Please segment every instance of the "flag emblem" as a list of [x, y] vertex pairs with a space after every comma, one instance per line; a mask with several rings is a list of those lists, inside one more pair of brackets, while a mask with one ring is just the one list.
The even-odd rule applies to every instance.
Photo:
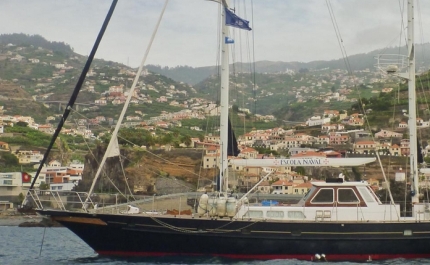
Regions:
[[246, 20], [239, 17], [227, 8], [225, 8], [225, 16], [226, 14], [225, 21], [226, 25], [227, 25], [235, 27], [242, 29], [251, 30], [251, 29], [249, 26], [249, 21]]
[[27, 183], [31, 181], [31, 175], [27, 174], [29, 173], [23, 172], [22, 173], [22, 181], [23, 183]]

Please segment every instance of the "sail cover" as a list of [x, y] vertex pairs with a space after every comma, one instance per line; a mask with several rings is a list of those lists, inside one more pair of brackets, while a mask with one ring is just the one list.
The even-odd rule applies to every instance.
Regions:
[[232, 127], [230, 119], [228, 119], [228, 136], [227, 155], [230, 156], [238, 156], [240, 152], [234, 132], [232, 129]]

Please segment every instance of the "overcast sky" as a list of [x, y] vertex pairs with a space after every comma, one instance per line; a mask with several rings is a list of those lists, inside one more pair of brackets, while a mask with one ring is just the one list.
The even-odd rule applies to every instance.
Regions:
[[[231, 33], [236, 43], [235, 61], [250, 62], [250, 55], [255, 54], [255, 61], [265, 60], [289, 62], [338, 59], [342, 57], [327, 5], [325, 0], [231, 0], [231, 6], [235, 8], [238, 15], [249, 20], [253, 31], [236, 30]], [[11, 33], [39, 34], [50, 41], [61, 41], [70, 45], [79, 54], [88, 55], [112, 1], [104, 0], [0, 0], [0, 34]], [[218, 3], [202, 0], [170, 0], [159, 30], [146, 63], [167, 66], [187, 65], [196, 67], [216, 64], [217, 45]], [[402, 22], [401, 17], [406, 0], [330, 0], [346, 52], [350, 55], [399, 45], [401, 37], [403, 46], [405, 37], [401, 35]], [[123, 63], [136, 68], [140, 64], [165, 0], [120, 0], [97, 54], [96, 57]], [[430, 0], [419, 0], [416, 5], [416, 43], [429, 42], [430, 28], [420, 28], [430, 24]]]

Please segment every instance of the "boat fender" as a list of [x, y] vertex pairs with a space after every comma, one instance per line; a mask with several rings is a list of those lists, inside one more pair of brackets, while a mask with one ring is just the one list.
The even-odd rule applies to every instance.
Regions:
[[313, 261], [316, 262], [327, 262], [327, 260], [325, 254], [320, 254], [322, 255], [318, 254], [315, 254]]
[[226, 206], [227, 216], [231, 218], [235, 216], [237, 211], [237, 199], [234, 197], [230, 197], [227, 199]]
[[213, 217], [217, 215], [217, 198], [213, 196], [209, 198], [208, 201], [207, 211], [208, 211], [210, 217]]
[[321, 257], [319, 254], [315, 254], [315, 256], [313, 257], [315, 257], [314, 261], [320, 261]]
[[222, 217], [226, 216], [226, 214], [227, 208], [226, 210], [227, 199], [224, 197], [219, 197], [216, 203], [217, 213], [218, 217]]
[[128, 209], [126, 213], [129, 214], [138, 214], [140, 211], [141, 210], [137, 207], [130, 205], [126, 206], [128, 207]]
[[205, 193], [206, 194], [202, 194], [199, 200], [197, 212], [198, 216], [200, 217], [207, 213], [208, 209], [208, 198], [209, 198], [207, 194]]

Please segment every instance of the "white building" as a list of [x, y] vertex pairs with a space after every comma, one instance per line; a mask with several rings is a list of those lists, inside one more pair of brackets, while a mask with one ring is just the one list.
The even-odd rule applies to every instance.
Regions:
[[[0, 173], [0, 196], [18, 196], [21, 192], [24, 196], [26, 194], [28, 189], [31, 185], [32, 177], [35, 173], [15, 172], [9, 172], [5, 173]], [[38, 187], [42, 180], [38, 178], [35, 183], [35, 187]]]
[[314, 116], [312, 117], [306, 121], [306, 125], [309, 126], [319, 126], [330, 122], [330, 118], [322, 118], [319, 116]]

